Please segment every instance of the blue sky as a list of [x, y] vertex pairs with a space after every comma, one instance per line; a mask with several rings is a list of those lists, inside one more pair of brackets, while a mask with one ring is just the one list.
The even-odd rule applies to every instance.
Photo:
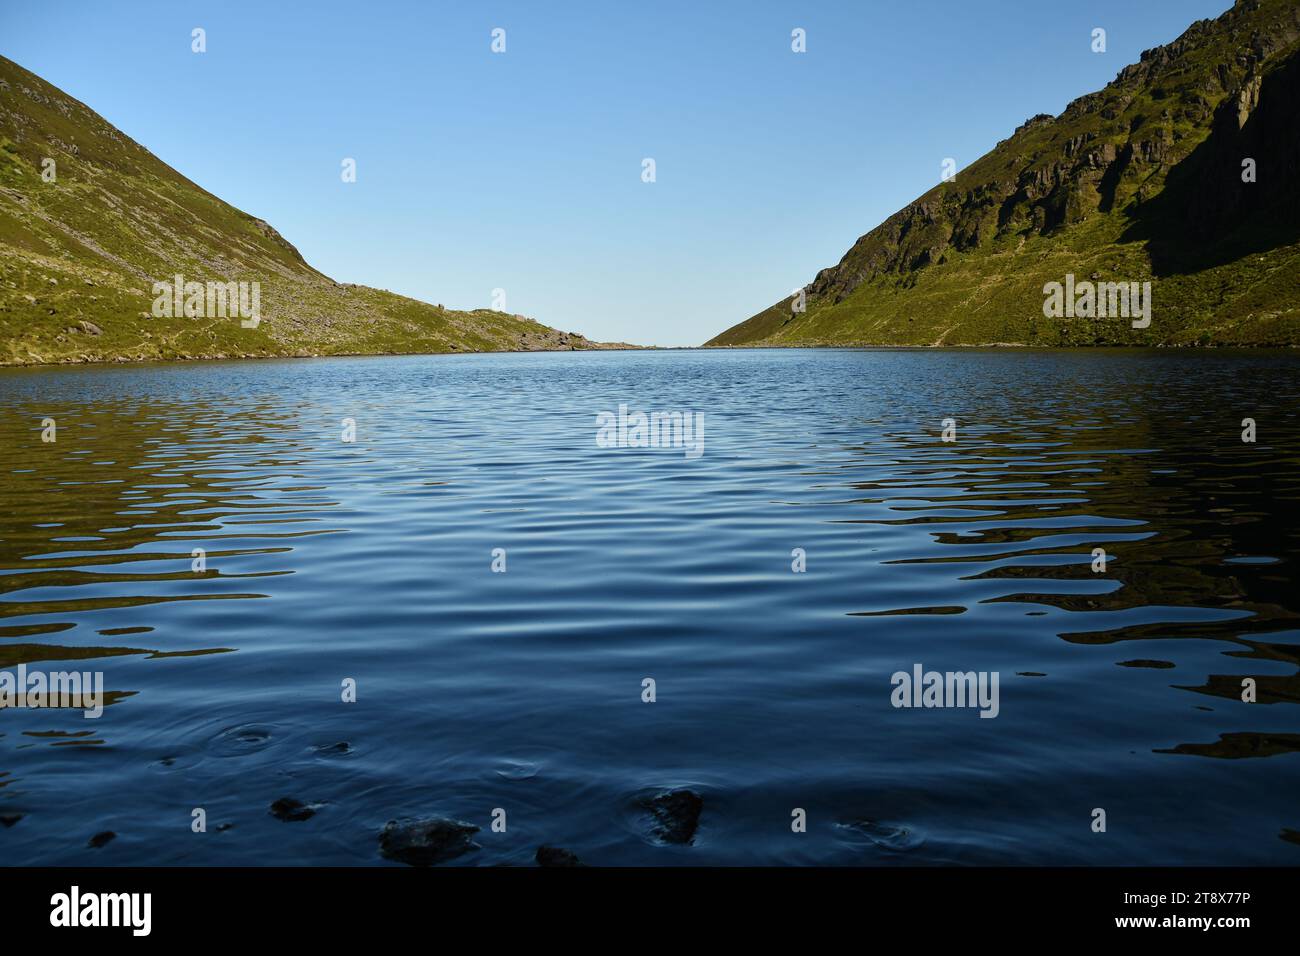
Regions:
[[[1195, 19], [1218, 16], [1230, 0], [933, 0], [679, 3], [277, 2], [116, 2], [112, 0], [0, 0], [0, 52], [75, 96], [202, 187], [274, 225], [314, 266], [338, 280], [372, 285], [457, 308], [488, 307], [495, 288], [506, 290], [506, 309], [597, 339], [693, 346], [777, 300], [840, 258], [855, 239], [937, 182], [944, 157], [966, 166], [1035, 112], [1059, 113], [1072, 98], [1102, 87], [1146, 48], [1173, 40]], [[340, 181], [342, 158], [357, 159], [357, 183]], [[207, 53], [191, 53], [192, 28], [207, 30]], [[1093, 27], [1108, 31], [1105, 54], [1090, 50]], [[491, 30], [506, 30], [506, 53], [491, 53]], [[792, 53], [790, 33], [806, 29], [807, 53]], [[657, 182], [642, 183], [642, 159], [655, 159]]]

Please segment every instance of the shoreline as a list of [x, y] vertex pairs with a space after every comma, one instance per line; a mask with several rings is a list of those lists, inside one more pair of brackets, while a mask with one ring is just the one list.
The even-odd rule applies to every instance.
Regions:
[[231, 355], [164, 358], [139, 358], [119, 357], [109, 360], [86, 361], [18, 362], [0, 361], [0, 370], [195, 364], [211, 362], [242, 362], [342, 358], [390, 358], [399, 357], [628, 352], [696, 352], [762, 350], [783, 351], [812, 350], [878, 351], [1015, 350], [1038, 353], [1073, 352], [1110, 352], [1128, 350], [1170, 350], [1186, 352], [1219, 352], [1232, 351], [1255, 352], [1299, 350], [1300, 345], [1233, 344], [1185, 345], [1162, 343], [1147, 345], [1119, 344], [1056, 346], [997, 342], [980, 344], [949, 344], [943, 345], [850, 343], [846, 344], [761, 344], [702, 346], [642, 346], [623, 343], [597, 348], [480, 350], [457, 350], [441, 352], [347, 352], [289, 353], [278, 355]]

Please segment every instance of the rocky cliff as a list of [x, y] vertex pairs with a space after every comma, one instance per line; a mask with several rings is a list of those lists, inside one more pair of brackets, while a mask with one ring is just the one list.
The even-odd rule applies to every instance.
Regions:
[[[1147, 51], [1106, 87], [1072, 102], [1060, 116], [1037, 115], [949, 182], [941, 183], [858, 240], [837, 265], [821, 270], [805, 288], [806, 311], [798, 311], [791, 296], [717, 336], [707, 345], [892, 344], [1300, 344], [1296, 302], [1300, 287], [1300, 4], [1293, 0], [1242, 0], [1217, 19], [1196, 22], [1173, 43]], [[1153, 321], [1146, 329], [1112, 318], [1050, 319], [1043, 314], [1044, 285], [1070, 273], [1082, 280], [1153, 283]]]

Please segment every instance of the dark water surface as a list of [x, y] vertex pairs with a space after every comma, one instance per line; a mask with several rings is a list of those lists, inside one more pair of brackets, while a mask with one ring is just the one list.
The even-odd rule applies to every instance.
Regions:
[[[0, 709], [0, 863], [380, 864], [377, 835], [391, 817], [445, 815], [483, 827], [463, 864], [530, 863], [539, 844], [563, 845], [593, 864], [1300, 863], [1300, 595], [1300, 356], [1278, 353], [948, 351], [774, 351], [479, 355], [0, 371], [0, 669], [99, 670], [113, 699], [97, 721], [70, 710]], [[892, 707], [890, 674], [924, 668], [999, 672], [1001, 713]], [[597, 448], [595, 416], [618, 408], [704, 412], [706, 450]], [[697, 790], [705, 804], [693, 845], [659, 845], [640, 799], [674, 786]], [[285, 795], [321, 807], [309, 821], [281, 822], [267, 808]], [[57, 443], [41, 443], [42, 418], [57, 420]], [[207, 549], [207, 573], [191, 572], [193, 547]], [[340, 419], [356, 419], [356, 443], [340, 441]], [[507, 573], [491, 572], [492, 549], [507, 549]], [[791, 549], [806, 549], [807, 572], [791, 573]], [[490, 832], [492, 808], [506, 809], [507, 832]], [[195, 807], [207, 810], [208, 833], [190, 832]], [[807, 810], [807, 833], [791, 832], [792, 809]], [[1244, 417], [1256, 419], [1258, 442], [1240, 440]], [[643, 677], [657, 681], [657, 702], [641, 702]], [[939, 440], [945, 417], [957, 420], [957, 442]], [[1258, 702], [1241, 701], [1244, 677], [1257, 681]], [[343, 679], [356, 679], [358, 701], [341, 702]], [[1107, 811], [1107, 832], [1092, 833], [1093, 808]], [[1096, 547], [1111, 554], [1103, 574], [1090, 567]], [[86, 842], [103, 830], [118, 836], [98, 850]]]

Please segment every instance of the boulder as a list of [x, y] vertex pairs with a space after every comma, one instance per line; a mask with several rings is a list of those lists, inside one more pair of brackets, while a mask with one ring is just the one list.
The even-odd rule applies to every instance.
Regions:
[[658, 838], [667, 843], [678, 844], [690, 844], [698, 827], [703, 805], [703, 798], [693, 791], [686, 789], [676, 789], [642, 801], [643, 805], [650, 811], [653, 821], [652, 830]]
[[474, 825], [441, 817], [419, 819], [389, 820], [379, 836], [381, 854], [386, 858], [412, 866], [431, 866], [454, 859], [468, 852], [482, 848], [471, 838], [480, 828]]
[[568, 850], [544, 845], [537, 850], [535, 858], [538, 865], [544, 867], [574, 867], [583, 866], [576, 854]]
[[307, 805], [293, 798], [283, 797], [271, 804], [269, 812], [278, 819], [284, 822], [297, 822], [304, 821], [315, 815], [319, 805]]

